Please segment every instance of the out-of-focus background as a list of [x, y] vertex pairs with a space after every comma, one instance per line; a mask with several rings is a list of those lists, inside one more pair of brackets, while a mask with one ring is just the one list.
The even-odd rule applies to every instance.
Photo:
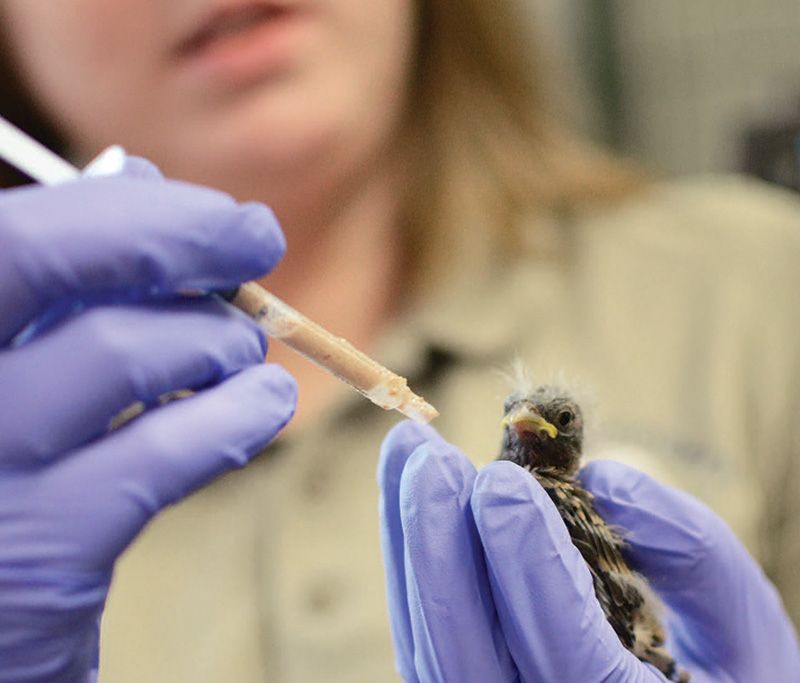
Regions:
[[798, 156], [800, 132], [800, 0], [532, 0], [551, 51], [556, 55], [575, 121], [581, 130], [667, 175], [742, 170], [800, 191]]

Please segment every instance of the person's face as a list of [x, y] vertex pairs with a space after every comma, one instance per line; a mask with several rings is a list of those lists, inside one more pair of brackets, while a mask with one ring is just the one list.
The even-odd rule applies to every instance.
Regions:
[[269, 200], [270, 186], [280, 195], [282, 184], [303, 175], [335, 176], [337, 166], [357, 165], [376, 152], [391, 134], [401, 110], [413, 43], [414, 0], [0, 0], [0, 8], [14, 54], [40, 102], [66, 132], [77, 156], [86, 158], [115, 142], [160, 164], [168, 173], [202, 182], [257, 177]]

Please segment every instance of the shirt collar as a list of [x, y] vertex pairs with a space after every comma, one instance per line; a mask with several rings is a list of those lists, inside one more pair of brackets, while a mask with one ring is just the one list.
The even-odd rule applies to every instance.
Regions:
[[562, 221], [550, 219], [527, 223], [526, 227], [530, 240], [527, 249], [532, 255], [501, 264], [489, 262], [488, 258], [471, 272], [454, 277], [448, 286], [409, 313], [400, 317], [388, 328], [376, 350], [376, 358], [398, 373], [411, 377], [423, 366], [428, 353], [433, 350], [440, 350], [457, 359], [490, 361], [494, 358], [504, 358], [523, 346], [523, 336], [536, 328], [534, 321], [552, 315], [554, 299], [563, 283], [564, 232], [566, 227]]

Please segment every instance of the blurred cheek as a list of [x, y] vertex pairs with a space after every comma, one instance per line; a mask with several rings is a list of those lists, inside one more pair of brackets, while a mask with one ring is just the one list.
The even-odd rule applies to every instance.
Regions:
[[362, 74], [362, 81], [368, 89], [365, 95], [397, 91], [403, 85], [413, 50], [414, 4], [411, 0], [383, 0], [366, 3], [352, 0], [345, 0], [350, 6], [350, 13], [353, 23], [350, 31], [342, 31], [341, 35], [343, 52], [350, 52], [350, 61]]
[[321, 80], [328, 83], [327, 96], [330, 101], [337, 102], [366, 129], [372, 129], [373, 134], [384, 135], [395, 126], [405, 100], [407, 82], [414, 44], [414, 3], [410, 0], [378, 0], [371, 2], [356, 0], [339, 0], [333, 3], [339, 11], [338, 18], [341, 24], [332, 31], [331, 56], [326, 73], [320, 72]]
[[80, 147], [92, 148], [105, 143], [103, 119], [118, 112], [108, 104], [135, 88], [148, 64], [152, 64], [158, 31], [158, 16], [147, 0], [4, 0], [2, 5], [4, 28], [12, 47], [12, 52], [27, 82], [42, 106]]

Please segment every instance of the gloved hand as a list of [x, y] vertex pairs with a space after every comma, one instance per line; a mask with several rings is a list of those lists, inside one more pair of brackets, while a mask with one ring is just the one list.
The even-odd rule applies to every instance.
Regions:
[[[224, 472], [243, 465], [269, 441], [291, 417], [295, 403], [295, 383], [280, 367], [264, 365], [265, 338], [253, 322], [216, 297], [183, 298], [174, 294], [189, 288], [228, 288], [268, 272], [282, 256], [285, 242], [272, 214], [259, 204], [240, 205], [222, 193], [161, 179], [135, 160], [123, 176], [81, 180], [53, 188], [36, 187], [0, 193], [0, 682], [84, 682], [96, 676], [99, 620], [117, 557], [155, 514]], [[61, 319], [19, 345], [10, 343], [23, 328], [54, 310], [61, 311]], [[151, 409], [115, 431], [108, 431], [111, 418], [137, 400]], [[197, 394], [159, 407], [158, 396], [179, 389], [195, 389]]]
[[[406, 681], [617, 683], [655, 682], [666, 680], [656, 669], [639, 660], [622, 646], [595, 599], [590, 574], [547, 495], [528, 472], [509, 461], [492, 463], [477, 473], [465, 457], [430, 428], [404, 422], [390, 432], [384, 442], [379, 468], [381, 528], [391, 623], [399, 671]], [[595, 462], [583, 469], [582, 482], [593, 492], [598, 510], [608, 522], [627, 529], [631, 564], [647, 577], [670, 609], [668, 647], [680, 665], [691, 673], [693, 683], [720, 683], [800, 680], [800, 654], [795, 634], [775, 590], [726, 525], [713, 512], [690, 496], [662, 485], [633, 469], [613, 462]]]

